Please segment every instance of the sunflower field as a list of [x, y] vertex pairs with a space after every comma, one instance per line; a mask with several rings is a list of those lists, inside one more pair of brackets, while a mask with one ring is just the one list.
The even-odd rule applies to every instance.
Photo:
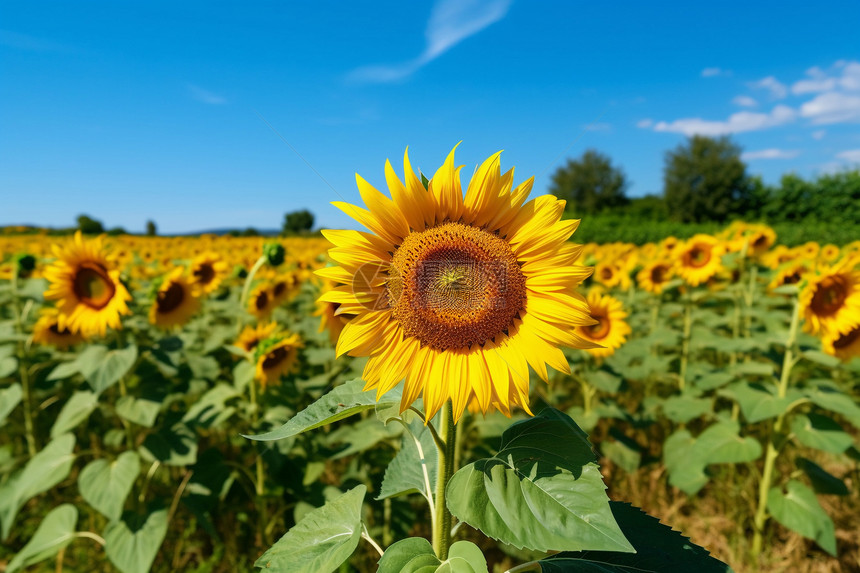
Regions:
[[315, 238], [4, 235], [0, 245], [0, 571], [146, 571], [422, 572], [839, 571], [860, 570], [860, 402], [860, 242], [785, 246], [766, 224], [736, 222], [714, 234], [643, 244], [577, 244], [575, 231], [589, 221], [563, 218], [565, 203], [548, 194], [529, 199], [533, 178], [517, 184], [496, 153], [477, 168], [464, 190], [453, 150], [430, 179], [414, 171], [406, 155], [402, 172], [384, 164], [388, 195], [357, 176], [363, 206], [335, 203], [364, 230], [327, 230]]

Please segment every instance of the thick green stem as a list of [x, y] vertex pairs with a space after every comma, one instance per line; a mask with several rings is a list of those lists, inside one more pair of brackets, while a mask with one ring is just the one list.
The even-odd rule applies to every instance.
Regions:
[[261, 256], [255, 263], [249, 272], [245, 280], [240, 299], [240, 307], [244, 308], [252, 282], [256, 274], [266, 261], [266, 256]]
[[444, 450], [439, 451], [439, 464], [437, 477], [435, 501], [435, 521], [433, 525], [433, 547], [438, 559], [446, 560], [451, 542], [451, 533], [452, 517], [446, 503], [446, 488], [455, 470], [456, 426], [453, 417], [452, 405], [449, 399], [443, 406], [441, 416], [440, 434], [444, 437]]
[[[783, 412], [770, 427], [763, 471], [759, 487], [758, 505], [754, 518], [754, 534], [751, 551], [753, 557], [758, 557], [762, 550], [764, 530], [768, 518], [767, 511], [767, 499], [773, 477], [776, 460], [784, 441], [782, 433], [786, 419], [792, 408], [790, 407]], [[791, 370], [794, 363], [794, 349], [799, 321], [799, 302], [795, 299], [790, 325], [778, 389], [778, 398], [784, 398], [787, 394]]]
[[[22, 388], [22, 397], [24, 413], [25, 435], [29, 457], [33, 456], [38, 452], [38, 448], [35, 436], [32, 412], [32, 404], [29, 373], [27, 366], [27, 356], [26, 345], [24, 341], [18, 341], [18, 350], [19, 372]], [[16, 327], [18, 334], [24, 335], [23, 318], [18, 299], [18, 270], [15, 266], [12, 277], [12, 301]]]

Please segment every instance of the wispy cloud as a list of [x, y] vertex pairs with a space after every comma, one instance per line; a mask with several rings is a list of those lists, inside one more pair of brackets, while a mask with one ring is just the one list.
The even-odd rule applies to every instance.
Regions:
[[190, 96], [194, 99], [200, 102], [211, 105], [222, 105], [227, 103], [227, 98], [190, 83], [187, 85]]
[[784, 99], [788, 94], [788, 88], [773, 76], [769, 76], [755, 82], [749, 83], [750, 87], [754, 89], [761, 89], [769, 91], [771, 95], [774, 99]]
[[822, 140], [825, 136], [826, 135], [826, 131], [822, 129], [820, 130], [813, 131], [811, 135], [813, 139], [818, 140]]
[[700, 118], [682, 118], [671, 122], [661, 121], [656, 123], [653, 127], [654, 131], [663, 132], [680, 133], [689, 136], [693, 135], [718, 136], [766, 129], [789, 123], [796, 118], [797, 112], [788, 106], [778, 105], [769, 113], [763, 113], [744, 111], [732, 114], [724, 121], [707, 120]]
[[849, 122], [860, 122], [860, 95], [855, 95], [838, 92], [827, 92], [818, 95], [813, 99], [801, 105], [800, 114], [804, 117], [810, 119], [813, 124], [820, 125]]
[[742, 153], [742, 159], [747, 160], [763, 160], [786, 159], [791, 159], [796, 157], [800, 154], [800, 150], [785, 150], [773, 148], [759, 150], [746, 152]]
[[731, 76], [732, 74], [731, 70], [725, 70], [721, 68], [717, 67], [706, 67], [701, 72], [701, 77]]
[[860, 62], [840, 60], [833, 64], [829, 73], [816, 66], [805, 71], [807, 77], [794, 83], [790, 89], [796, 95], [825, 92], [841, 89], [847, 91], [860, 91]]
[[352, 71], [348, 76], [349, 80], [364, 83], [389, 83], [406, 79], [422, 67], [435, 59], [462, 41], [500, 20], [507, 14], [512, 0], [438, 0], [433, 7], [425, 32], [426, 44], [424, 51], [417, 58], [398, 64], [364, 66]]
[[739, 106], [746, 107], [757, 107], [758, 105], [757, 100], [749, 96], [744, 95], [740, 95], [733, 98], [732, 103]]
[[855, 163], [860, 163], [860, 149], [853, 149], [844, 151], [837, 154], [837, 158], [841, 159], [848, 162]]

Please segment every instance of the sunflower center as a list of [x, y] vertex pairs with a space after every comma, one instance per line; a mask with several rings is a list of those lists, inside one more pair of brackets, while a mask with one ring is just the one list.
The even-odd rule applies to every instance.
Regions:
[[841, 309], [848, 295], [846, 281], [840, 276], [832, 276], [826, 278], [821, 282], [812, 298], [810, 306], [817, 315], [826, 316], [834, 314]]
[[651, 273], [651, 281], [655, 284], [660, 284], [664, 282], [666, 277], [667, 267], [663, 265], [659, 265], [652, 268]]
[[700, 245], [695, 245], [685, 254], [686, 264], [691, 267], [698, 268], [705, 266], [710, 261], [711, 255], [711, 249]]
[[458, 223], [446, 223], [407, 236], [394, 254], [386, 284], [389, 304], [395, 317], [403, 328], [406, 335], [415, 337], [423, 344], [439, 350], [470, 347], [474, 344], [483, 344], [508, 329], [524, 306], [526, 297], [525, 278], [508, 243], [494, 234], [478, 228]]
[[84, 304], [96, 310], [104, 308], [114, 296], [116, 289], [113, 281], [109, 276], [106, 269], [97, 263], [82, 263], [73, 280], [73, 290], [77, 298]]
[[69, 330], [65, 329], [60, 329], [58, 323], [52, 323], [48, 330], [55, 335], [60, 336], [70, 336], [73, 334]]
[[274, 368], [287, 359], [289, 353], [287, 349], [283, 347], [279, 347], [269, 351], [263, 361], [262, 366], [264, 370], [269, 370]]
[[601, 271], [601, 275], [602, 279], [607, 280], [609, 280], [613, 278], [614, 272], [612, 268], [610, 267], [603, 267]]
[[176, 282], [171, 282], [167, 289], [159, 291], [157, 295], [157, 308], [159, 313], [169, 313], [181, 306], [185, 298], [185, 292], [183, 286]]
[[264, 310], [268, 305], [268, 295], [264, 290], [256, 297], [255, 302], [255, 306], [258, 311]]
[[202, 263], [193, 270], [193, 274], [198, 284], [207, 285], [215, 278], [215, 271], [210, 263]]
[[858, 327], [845, 334], [842, 335], [833, 342], [833, 347], [836, 349], [841, 349], [846, 348], [852, 345], [856, 341], [860, 340], [860, 327]]
[[588, 325], [584, 327], [589, 337], [593, 340], [601, 340], [607, 337], [611, 328], [611, 322], [606, 316], [592, 315], [593, 319], [598, 321], [596, 324]]

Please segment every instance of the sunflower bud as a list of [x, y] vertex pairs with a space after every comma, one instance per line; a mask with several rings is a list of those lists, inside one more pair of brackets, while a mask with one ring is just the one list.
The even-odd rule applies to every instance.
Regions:
[[35, 269], [36, 263], [36, 259], [33, 255], [27, 254], [21, 254], [16, 257], [16, 263], [18, 276], [27, 276]]
[[269, 243], [264, 245], [263, 250], [263, 254], [266, 259], [268, 264], [273, 267], [277, 267], [283, 263], [285, 258], [285, 249], [280, 243]]

